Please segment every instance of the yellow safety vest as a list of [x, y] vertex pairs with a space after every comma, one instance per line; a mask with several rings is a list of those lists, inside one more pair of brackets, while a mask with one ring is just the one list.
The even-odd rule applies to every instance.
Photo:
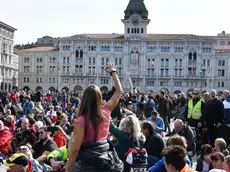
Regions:
[[200, 119], [202, 114], [201, 112], [201, 108], [202, 100], [198, 101], [194, 107], [193, 106], [193, 100], [191, 99], [188, 103], [188, 119], [192, 118], [193, 119], [198, 120]]

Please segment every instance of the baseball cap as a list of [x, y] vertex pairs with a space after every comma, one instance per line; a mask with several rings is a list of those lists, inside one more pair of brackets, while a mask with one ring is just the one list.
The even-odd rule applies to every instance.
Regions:
[[4, 165], [10, 167], [12, 167], [16, 165], [21, 165], [25, 167], [26, 166], [29, 164], [29, 159], [26, 157], [27, 156], [21, 153], [16, 153], [14, 154], [9, 158], [5, 160], [3, 160]]

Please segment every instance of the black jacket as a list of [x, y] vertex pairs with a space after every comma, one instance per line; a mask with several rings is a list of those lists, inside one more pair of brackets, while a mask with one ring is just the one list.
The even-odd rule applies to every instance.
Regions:
[[177, 134], [181, 136], [185, 137], [185, 138], [187, 141], [187, 151], [194, 151], [196, 146], [196, 137], [194, 132], [190, 126], [189, 125], [185, 125], [184, 129], [178, 133], [175, 132], [175, 130], [173, 130], [172, 135]]
[[99, 141], [90, 143], [83, 143], [81, 146], [78, 158], [78, 161], [76, 165], [76, 169], [72, 171], [79, 172], [105, 172], [109, 171], [114, 172], [122, 172], [123, 170], [123, 165], [122, 161], [118, 158], [118, 156], [107, 140], [101, 140], [103, 141]]
[[164, 142], [162, 138], [158, 133], [154, 132], [154, 133], [146, 137], [146, 142], [145, 140], [144, 147], [146, 148], [148, 155], [150, 155], [160, 158], [162, 158], [162, 151], [164, 148]]
[[[200, 156], [197, 162], [196, 171], [201, 172], [203, 172], [203, 158], [201, 157]], [[211, 164], [209, 166], [209, 171], [213, 168]]]
[[224, 121], [224, 106], [222, 102], [216, 98], [212, 100], [211, 100], [207, 103], [206, 108], [205, 121], [206, 121], [208, 126], [214, 126], [219, 123], [223, 123]]

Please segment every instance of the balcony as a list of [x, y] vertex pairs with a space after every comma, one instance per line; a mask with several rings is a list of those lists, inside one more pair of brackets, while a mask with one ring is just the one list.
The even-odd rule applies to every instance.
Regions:
[[196, 60], [189, 60], [188, 62], [188, 66], [196, 66], [197, 62]]

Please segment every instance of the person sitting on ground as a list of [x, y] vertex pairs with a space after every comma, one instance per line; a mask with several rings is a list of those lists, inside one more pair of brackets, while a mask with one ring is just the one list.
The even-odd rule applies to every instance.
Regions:
[[10, 150], [10, 148], [12, 136], [8, 129], [4, 127], [3, 123], [0, 119], [0, 156], [1, 158], [5, 158], [8, 154]]
[[186, 156], [187, 154], [186, 149], [181, 146], [168, 146], [170, 147], [166, 147], [163, 151], [163, 155], [165, 159], [164, 164], [165, 162], [165, 167], [167, 171], [168, 172], [195, 172], [195, 170], [191, 169], [186, 163]]
[[151, 117], [150, 117], [146, 119], [154, 123], [156, 127], [156, 132], [160, 134], [162, 134], [163, 130], [164, 132], [164, 128], [165, 128], [163, 119], [161, 118], [156, 110], [157, 109], [154, 109], [151, 114]]
[[145, 135], [146, 139], [145, 144], [144, 142], [144, 147], [146, 148], [148, 155], [148, 167], [150, 167], [152, 166], [162, 158], [162, 151], [164, 148], [165, 147], [163, 139], [155, 130], [155, 127], [153, 123], [149, 121], [144, 121], [142, 124], [142, 133]]
[[[14, 135], [16, 128], [16, 126], [14, 122], [14, 116], [10, 114], [6, 116], [6, 120], [4, 122], [4, 126], [10, 129], [8, 130], [10, 131], [12, 135]], [[9, 111], [11, 110], [6, 110]]]
[[119, 128], [117, 128], [111, 121], [110, 128], [110, 133], [115, 137], [117, 141], [116, 146], [116, 150], [120, 159], [124, 162], [125, 162], [125, 155], [127, 151], [130, 149], [135, 141], [141, 142], [139, 143], [144, 144], [145, 139], [144, 138], [143, 134], [141, 132], [141, 127], [138, 118], [134, 115], [130, 115], [125, 118], [122, 119], [119, 125]]
[[223, 168], [226, 172], [230, 172], [230, 155], [229, 155], [225, 157], [224, 167]]
[[209, 172], [215, 172], [217, 168], [218, 169], [220, 170], [220, 172], [224, 171], [223, 170], [224, 164], [224, 155], [220, 152], [216, 152], [212, 154], [211, 157], [213, 168], [214, 169]]
[[189, 125], [184, 124], [183, 120], [177, 119], [174, 124], [174, 128], [172, 132], [172, 135], [177, 134], [179, 134], [181, 136], [185, 137], [185, 138], [187, 141], [187, 151], [194, 151], [196, 146], [195, 143], [195, 135], [192, 129]]
[[[179, 134], [174, 134], [176, 135], [171, 136], [168, 140], [167, 146], [181, 146], [185, 149], [187, 148], [186, 139], [184, 137], [177, 135]], [[166, 171], [164, 163], [164, 157], [153, 166], [148, 169], [149, 171], [150, 172], [164, 172]], [[190, 159], [187, 155], [186, 158], [186, 162], [190, 168], [192, 165]]]
[[34, 159], [32, 153], [29, 148], [28, 146], [20, 146], [17, 151], [17, 153], [23, 153], [32, 163], [32, 171], [41, 172], [43, 172], [43, 168], [39, 163], [38, 161]]
[[66, 146], [61, 147], [58, 149], [51, 152], [47, 157], [47, 159], [51, 166], [54, 170], [58, 170], [61, 169], [61, 166], [65, 165], [65, 164], [68, 159], [68, 145], [64, 145]]
[[229, 155], [229, 151], [227, 150], [227, 146], [226, 141], [222, 138], [217, 138], [215, 141], [214, 146], [215, 144], [214, 151], [218, 152], [222, 152], [224, 155], [225, 156]]
[[199, 172], [207, 172], [212, 169], [212, 164], [211, 156], [213, 152], [213, 151], [212, 147], [210, 145], [206, 144], [205, 146], [204, 144], [201, 148], [201, 154], [197, 162], [196, 170]]
[[41, 127], [39, 131], [39, 141], [37, 141], [34, 145], [33, 143], [32, 150], [33, 150], [32, 152], [35, 159], [39, 162], [45, 162], [46, 164], [46, 160], [49, 153], [58, 148], [56, 144], [52, 139], [51, 141], [50, 134], [51, 134], [47, 129], [47, 127]]
[[33, 144], [39, 139], [36, 136], [35, 131], [30, 128], [29, 129], [30, 124], [28, 119], [26, 118], [25, 118], [22, 120], [21, 127], [16, 129], [15, 136], [15, 138], [13, 138], [12, 143], [13, 152], [16, 152], [17, 148], [22, 145], [24, 145], [28, 143], [32, 145]]
[[32, 171], [32, 162], [26, 157], [27, 156], [21, 153], [17, 153], [15, 154], [14, 154], [9, 158], [3, 161], [4, 165], [8, 167], [9, 167], [8, 171], [13, 172], [35, 172], [37, 171]]

